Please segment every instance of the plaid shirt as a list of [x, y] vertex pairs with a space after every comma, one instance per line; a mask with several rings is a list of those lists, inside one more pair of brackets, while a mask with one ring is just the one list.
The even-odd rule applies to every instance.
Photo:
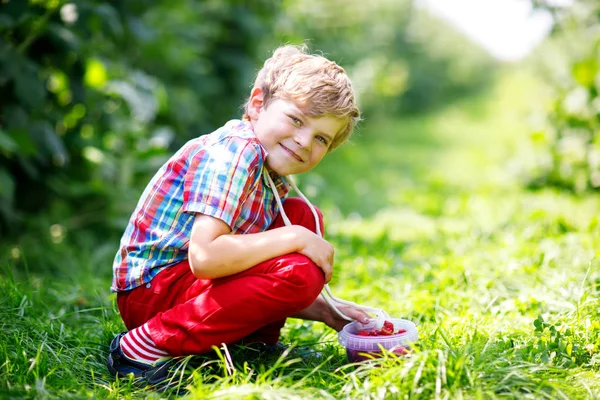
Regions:
[[[264, 231], [269, 227], [278, 213], [275, 197], [263, 173], [267, 152], [261, 145], [248, 123], [233, 119], [215, 132], [189, 141], [161, 167], [145, 189], [122, 237], [113, 265], [113, 279], [111, 291], [127, 291], [147, 283], [162, 270], [187, 259], [190, 235], [196, 212], [223, 220], [231, 229], [233, 234], [246, 234]], [[274, 180], [278, 189], [278, 194], [283, 201], [288, 194], [289, 185], [282, 176], [275, 176]]]

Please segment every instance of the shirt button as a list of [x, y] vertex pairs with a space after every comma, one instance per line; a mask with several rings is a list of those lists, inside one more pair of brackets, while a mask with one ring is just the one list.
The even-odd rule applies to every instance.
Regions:
[[151, 283], [147, 283], [146, 286], [146, 288], [151, 288]]

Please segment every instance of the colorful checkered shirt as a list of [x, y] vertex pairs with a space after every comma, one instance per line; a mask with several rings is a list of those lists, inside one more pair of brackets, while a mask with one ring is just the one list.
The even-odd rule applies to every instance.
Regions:
[[[269, 227], [279, 212], [274, 195], [263, 173], [267, 153], [247, 122], [232, 120], [213, 133], [189, 141], [161, 167], [145, 189], [131, 217], [121, 240], [113, 265], [113, 279], [111, 291], [126, 291], [148, 283], [162, 270], [187, 259], [190, 236], [196, 213], [208, 215], [224, 221], [231, 229], [233, 234], [246, 234], [264, 231]], [[282, 201], [288, 196], [289, 184], [284, 177], [272, 175]]]

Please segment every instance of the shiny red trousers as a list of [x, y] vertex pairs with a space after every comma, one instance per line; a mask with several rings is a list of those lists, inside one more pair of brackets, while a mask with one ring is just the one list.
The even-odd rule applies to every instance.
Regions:
[[[317, 298], [324, 286], [324, 274], [307, 256], [296, 253], [292, 253], [265, 261], [244, 271], [230, 276], [209, 280], [195, 278], [187, 261], [176, 264], [160, 272], [149, 284], [118, 294], [117, 301], [121, 316], [127, 329], [133, 329], [147, 322], [150, 334], [157, 347], [174, 356], [207, 353], [215, 346], [243, 341], [259, 341], [271, 344], [276, 343], [287, 317], [306, 308]], [[303, 226], [315, 232], [315, 222], [311, 210], [300, 198], [288, 198], [284, 203], [284, 209], [292, 224]], [[282, 218], [278, 215], [270, 229], [284, 226]], [[321, 227], [323, 227], [323, 217], [318, 211]]]

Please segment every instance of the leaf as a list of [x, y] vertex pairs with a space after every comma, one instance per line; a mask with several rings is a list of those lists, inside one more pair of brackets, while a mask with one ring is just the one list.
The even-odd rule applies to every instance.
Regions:
[[80, 47], [79, 39], [77, 37], [72, 31], [59, 24], [55, 23], [49, 23], [48, 31], [54, 36], [56, 42], [56, 39], [60, 40], [62, 46], [68, 51], [79, 51]]
[[15, 94], [22, 104], [28, 105], [32, 108], [38, 109], [42, 107], [46, 94], [45, 87], [37, 75], [37, 67], [32, 62], [25, 61], [20, 67], [20, 71], [15, 76]]
[[12, 201], [14, 196], [15, 188], [15, 183], [13, 178], [9, 172], [5, 168], [0, 168], [0, 197]]
[[4, 131], [0, 128], [0, 149], [7, 150], [8, 152], [13, 153], [17, 151], [18, 150], [18, 146], [16, 142]]
[[2, 1], [2, 15], [10, 16], [12, 20], [17, 22], [17, 24], [23, 24], [29, 19], [35, 18], [35, 14], [27, 11], [29, 6], [27, 1], [8, 1], [10, 2]]
[[543, 318], [540, 314], [533, 322], [536, 331], [542, 331], [543, 329]]
[[[155, 118], [158, 108], [158, 103], [151, 88], [147, 87], [148, 81], [137, 79], [136, 85], [132, 84], [128, 82], [119, 80], [111, 81], [108, 86], [108, 90], [112, 93], [120, 96], [125, 100], [135, 120], [139, 121], [145, 124], [150, 122]], [[144, 79], [152, 81], [152, 78], [147, 77]], [[139, 74], [132, 77], [139, 78]]]
[[18, 154], [21, 156], [29, 156], [35, 154], [37, 151], [36, 145], [29, 136], [27, 131], [20, 129], [10, 130], [7, 134], [10, 138], [16, 145], [18, 149]]
[[123, 33], [123, 28], [121, 24], [119, 16], [115, 8], [108, 4], [102, 4], [94, 7], [94, 12], [102, 18], [104, 23], [107, 25], [112, 34], [116, 37], [120, 37]]
[[530, 136], [533, 143], [539, 145], [545, 144], [548, 142], [545, 131], [534, 131], [536, 132], [532, 132]]
[[22, 158], [18, 158], [18, 161], [19, 165], [26, 175], [34, 180], [35, 180], [39, 179], [40, 173], [40, 168], [32, 162], [29, 158], [25, 158], [21, 157]]
[[156, 32], [147, 25], [141, 19], [137, 18], [130, 18], [128, 22], [128, 26], [130, 30], [137, 40], [141, 42], [149, 42], [156, 37]]
[[14, 20], [8, 15], [4, 14], [0, 14], [0, 28], [9, 29], [7, 28], [12, 28], [15, 24]]
[[572, 70], [572, 75], [576, 82], [585, 87], [589, 88], [593, 86], [595, 77], [598, 70], [598, 66], [595, 60], [591, 59], [587, 59], [574, 64]]
[[52, 163], [57, 166], [61, 167], [65, 165], [69, 160], [69, 155], [64, 144], [62, 140], [51, 127], [49, 124], [45, 123], [42, 126], [46, 143], [52, 155]]
[[97, 59], [91, 59], [87, 62], [85, 75], [84, 80], [87, 86], [97, 89], [101, 89], [106, 85], [107, 77], [107, 73], [105, 68], [101, 61]]
[[9, 129], [13, 129], [16, 128], [20, 129], [24, 129], [28, 126], [30, 119], [28, 114], [23, 107], [19, 104], [7, 104], [0, 112], [1, 117]]

